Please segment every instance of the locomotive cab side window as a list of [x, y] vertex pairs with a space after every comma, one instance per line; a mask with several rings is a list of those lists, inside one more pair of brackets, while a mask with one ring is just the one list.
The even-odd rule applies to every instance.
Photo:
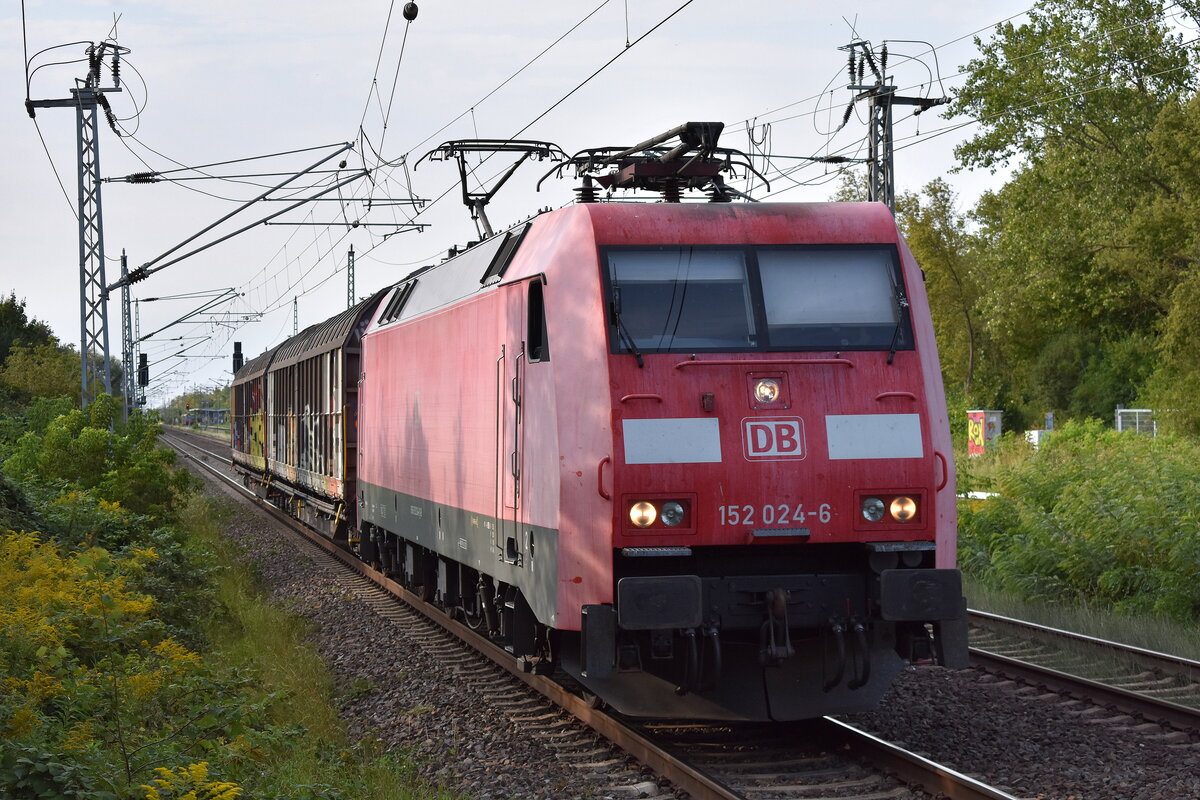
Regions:
[[913, 349], [912, 333], [897, 251], [893, 245], [796, 245], [751, 247], [610, 247], [603, 250], [609, 296], [608, 309], [612, 352], [680, 352], [890, 350]]
[[542, 280], [536, 279], [529, 283], [527, 310], [527, 339], [528, 359], [530, 363], [535, 363], [549, 361], [550, 355], [549, 350]]

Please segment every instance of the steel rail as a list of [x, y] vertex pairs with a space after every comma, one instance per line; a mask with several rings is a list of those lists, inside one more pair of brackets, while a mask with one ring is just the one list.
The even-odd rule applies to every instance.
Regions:
[[916, 786], [935, 796], [959, 800], [1021, 800], [1016, 797], [888, 742], [831, 717], [824, 717], [821, 721], [825, 728], [822, 732], [854, 752], [862, 754], [863, 760], [890, 773], [911, 786]]
[[1115, 708], [1120, 711], [1167, 723], [1183, 730], [1200, 731], [1200, 709], [1186, 706], [1028, 662], [976, 648], [970, 648], [970, 659], [972, 666], [1084, 700]]
[[1182, 669], [1194, 679], [1200, 681], [1200, 661], [1095, 637], [975, 609], [968, 609], [968, 619], [973, 618], [986, 622], [995, 623], [1041, 634], [1049, 634], [1055, 638], [1078, 642], [1091, 646], [1109, 649], [1124, 655], [1133, 656], [1153, 667], [1178, 671]]

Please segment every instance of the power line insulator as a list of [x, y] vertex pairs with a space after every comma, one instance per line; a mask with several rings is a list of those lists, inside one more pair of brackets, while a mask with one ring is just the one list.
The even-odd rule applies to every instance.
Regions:
[[418, 8], [415, 2], [407, 2], [403, 9], [403, 15], [406, 21], [411, 22], [415, 20], [418, 14]]

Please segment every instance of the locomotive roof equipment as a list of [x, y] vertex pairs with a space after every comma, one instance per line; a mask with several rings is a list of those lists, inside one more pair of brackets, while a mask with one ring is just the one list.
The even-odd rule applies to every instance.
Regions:
[[[770, 189], [769, 181], [751, 166], [745, 153], [716, 145], [725, 124], [718, 122], [688, 122], [631, 147], [605, 147], [582, 150], [543, 176], [538, 185], [551, 175], [562, 177], [564, 170], [574, 166], [575, 177], [583, 179], [582, 185], [576, 189], [580, 202], [597, 202], [596, 185], [610, 192], [616, 189], [637, 190], [659, 193], [666, 202], [681, 202], [683, 190], [708, 191], [710, 202], [730, 202], [735, 196], [750, 201], [755, 199], [724, 183], [722, 174], [735, 174], [735, 166], [756, 175]], [[667, 146], [673, 140], [678, 140], [677, 144]]]
[[[464, 139], [447, 141], [425, 154], [414, 165], [414, 171], [421, 162], [427, 159], [434, 161], [455, 159], [458, 164], [463, 203], [471, 212], [472, 218], [476, 223], [481, 238], [490, 238], [494, 232], [486, 215], [485, 207], [521, 164], [532, 157], [540, 161], [548, 159], [556, 161], [567, 158], [565, 153], [557, 144], [535, 140]], [[513, 152], [522, 154], [489, 190], [474, 191], [469, 188], [468, 171], [474, 174], [474, 168], [468, 168], [465, 157], [469, 153], [495, 153]]]

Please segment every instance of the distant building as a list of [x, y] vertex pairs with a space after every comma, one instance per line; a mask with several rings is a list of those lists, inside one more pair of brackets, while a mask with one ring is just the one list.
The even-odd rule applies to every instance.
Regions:
[[1127, 409], [1122, 406], [1118, 405], [1115, 412], [1115, 427], [1117, 431], [1132, 431], [1153, 436], [1157, 436], [1157, 423], [1154, 417], [1154, 411], [1150, 409]]
[[203, 427], [228, 427], [229, 421], [229, 408], [216, 409], [200, 408], [198, 409], [192, 409], [189, 414], [190, 420], [185, 416], [185, 425], [197, 424]]

